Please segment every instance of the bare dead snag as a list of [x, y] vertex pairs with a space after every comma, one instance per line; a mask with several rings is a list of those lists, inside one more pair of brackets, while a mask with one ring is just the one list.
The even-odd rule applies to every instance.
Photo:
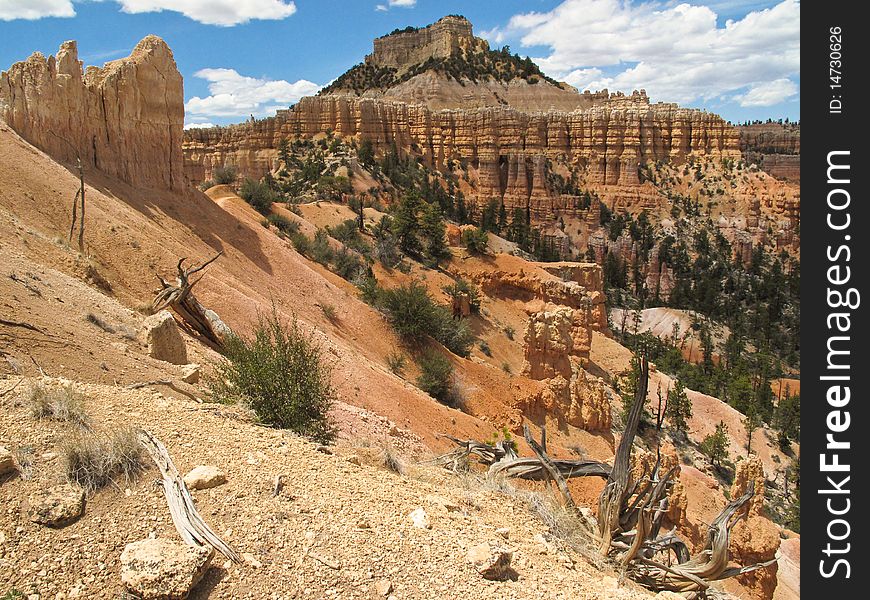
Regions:
[[157, 312], [170, 306], [182, 319], [191, 328], [215, 345], [219, 349], [223, 347], [227, 327], [219, 319], [215, 319], [197, 299], [193, 293], [193, 287], [201, 280], [202, 276], [191, 282], [191, 276], [203, 270], [223, 254], [222, 250], [212, 258], [202, 264], [185, 269], [183, 264], [186, 258], [181, 258], [177, 264], [177, 271], [176, 284], [172, 285], [157, 274], [162, 287], [156, 294], [152, 304], [152, 311]]
[[539, 444], [531, 434], [528, 424], [523, 425], [525, 439], [534, 452], [549, 477], [557, 486], [562, 496], [565, 506], [572, 508], [576, 506], [565, 481], [558, 469], [547, 455], [545, 450], [546, 438], [546, 428], [542, 426], [542, 442]]
[[648, 362], [644, 356], [641, 360], [640, 376], [637, 383], [635, 397], [626, 422], [626, 426], [616, 453], [613, 467], [609, 476], [608, 481], [599, 498], [599, 506], [598, 519], [601, 542], [599, 549], [600, 554], [606, 556], [610, 550], [610, 546], [614, 536], [619, 532], [619, 522], [623, 507], [627, 501], [630, 471], [630, 454], [639, 423], [641, 414], [646, 400], [648, 380]]
[[[79, 219], [78, 245], [80, 253], [84, 253], [84, 230], [85, 208], [85, 196], [84, 169], [80, 158], [77, 154], [77, 167], [80, 186], [75, 195], [72, 206], [72, 215], [68, 241], [71, 244], [77, 218]], [[80, 210], [77, 206], [80, 201]]]
[[140, 430], [138, 436], [140, 442], [145, 448], [160, 471], [162, 476], [160, 483], [163, 489], [174, 525], [185, 543], [194, 547], [210, 546], [234, 562], [241, 563], [241, 558], [238, 553], [217, 535], [202, 518], [196, 509], [194, 501], [166, 448], [159, 439], [146, 430]]

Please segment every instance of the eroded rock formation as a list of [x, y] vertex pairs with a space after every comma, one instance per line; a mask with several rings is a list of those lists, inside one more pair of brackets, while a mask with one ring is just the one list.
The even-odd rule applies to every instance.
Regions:
[[78, 58], [76, 41], [63, 42], [56, 56], [45, 57], [38, 52], [0, 74], [0, 117], [25, 139], [61, 162], [74, 163], [80, 157], [85, 169], [96, 169], [138, 187], [182, 190], [185, 183], [181, 150], [184, 117], [182, 77], [178, 71], [171, 51], [164, 41], [150, 34], [137, 44], [129, 57], [110, 62], [101, 68], [90, 66], [84, 71]]
[[659, 161], [681, 162], [690, 156], [739, 157], [738, 132], [717, 115], [669, 104], [649, 104], [647, 97], [638, 95], [571, 112], [525, 112], [512, 108], [487, 107], [470, 110], [432, 110], [424, 106], [383, 100], [337, 96], [304, 97], [292, 110], [279, 111], [276, 117], [223, 128], [188, 130], [185, 134], [185, 169], [194, 181], [209, 179], [214, 168], [229, 164], [236, 165], [244, 176], [260, 177], [273, 168], [281, 138], [311, 137], [330, 131], [344, 138], [369, 139], [382, 151], [392, 145], [419, 156], [430, 165], [446, 169], [447, 161], [458, 160], [476, 174], [477, 202], [483, 204], [492, 199], [503, 201], [508, 209], [529, 207], [536, 218], [551, 217], [556, 209], [567, 209], [576, 198], [566, 197], [549, 182], [550, 161], [557, 159], [583, 171], [587, 183], [632, 189], [639, 186], [638, 164]]

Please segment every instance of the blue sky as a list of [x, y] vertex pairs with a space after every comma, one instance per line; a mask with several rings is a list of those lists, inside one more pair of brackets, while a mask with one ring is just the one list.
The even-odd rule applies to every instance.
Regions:
[[168, 42], [184, 77], [187, 124], [224, 124], [242, 121], [250, 115], [265, 116], [326, 84], [371, 52], [371, 39], [407, 25], [424, 26], [449, 13], [464, 14], [493, 47], [509, 44], [513, 52], [533, 57], [548, 74], [582, 89], [630, 90], [644, 87], [653, 101], [672, 101], [713, 111], [732, 121], [773, 118], [799, 119], [799, 1], [764, 2], [757, 0], [705, 0], [642, 2], [619, 0], [256, 0], [0, 0], [0, 66], [25, 59], [33, 50], [53, 55], [62, 41], [77, 39], [80, 57], [87, 66], [126, 56], [139, 39], [152, 32]]

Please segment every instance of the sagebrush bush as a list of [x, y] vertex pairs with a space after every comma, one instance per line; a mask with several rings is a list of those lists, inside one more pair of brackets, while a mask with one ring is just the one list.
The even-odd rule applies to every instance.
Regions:
[[84, 427], [90, 427], [90, 418], [84, 407], [84, 396], [69, 385], [58, 388], [48, 388], [41, 383], [37, 383], [30, 390], [28, 398], [31, 414], [34, 418], [51, 420], [70, 423]]
[[417, 379], [418, 387], [426, 393], [442, 402], [447, 402], [452, 386], [453, 367], [449, 360], [436, 351], [430, 351], [423, 354], [419, 360], [420, 374]]
[[230, 185], [236, 183], [238, 176], [238, 172], [235, 166], [225, 166], [216, 168], [213, 172], [213, 179], [215, 184]]
[[234, 402], [240, 400], [248, 404], [263, 424], [288, 429], [322, 443], [328, 443], [334, 439], [335, 431], [329, 416], [329, 410], [336, 398], [336, 393], [330, 381], [331, 369], [324, 359], [321, 348], [311, 334], [304, 334], [295, 317], [288, 326], [282, 323], [274, 308], [269, 316], [261, 316], [251, 338], [231, 337], [226, 344], [225, 360], [215, 365], [215, 374], [209, 382], [213, 396], [218, 402]]
[[143, 449], [138, 439], [136, 430], [131, 429], [119, 429], [108, 435], [100, 435], [90, 431], [84, 431], [73, 435], [64, 440], [61, 449], [64, 473], [69, 481], [77, 484], [87, 491], [95, 491], [118, 479], [126, 483], [134, 480], [146, 467]]

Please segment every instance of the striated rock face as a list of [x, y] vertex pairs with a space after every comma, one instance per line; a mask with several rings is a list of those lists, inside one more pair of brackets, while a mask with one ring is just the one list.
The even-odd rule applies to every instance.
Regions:
[[551, 188], [548, 161], [559, 160], [582, 170], [588, 185], [604, 185], [632, 189], [639, 186], [638, 164], [659, 161], [683, 162], [688, 156], [739, 157], [738, 132], [717, 115], [669, 104], [650, 104], [645, 95], [619, 96], [588, 108], [565, 112], [524, 112], [514, 108], [488, 107], [469, 110], [433, 110], [424, 106], [376, 99], [341, 96], [304, 97], [292, 110], [280, 111], [276, 117], [229, 127], [185, 131], [185, 170], [194, 181], [209, 179], [214, 168], [228, 164], [236, 165], [244, 176], [260, 177], [273, 168], [281, 138], [311, 137], [330, 130], [344, 138], [369, 139], [382, 150], [395, 143], [398, 148], [419, 156], [430, 165], [445, 169], [448, 160], [459, 160], [476, 174], [477, 202], [483, 204], [492, 199], [503, 201], [508, 209], [529, 207], [535, 218], [551, 217], [556, 209], [569, 209], [578, 199]]
[[761, 124], [743, 125], [739, 127], [740, 139], [740, 149], [748, 163], [757, 163], [764, 171], [777, 178], [800, 183], [800, 125], [796, 124], [763, 123]]
[[730, 498], [736, 498], [743, 495], [748, 489], [750, 482], [754, 482], [755, 486], [753, 495], [749, 502], [749, 516], [760, 515], [764, 501], [765, 476], [761, 459], [756, 455], [751, 455], [750, 457], [738, 463], [735, 470], [734, 480], [730, 490]]
[[183, 188], [185, 182], [181, 149], [184, 117], [182, 77], [178, 71], [171, 51], [164, 41], [151, 34], [138, 43], [129, 57], [110, 62], [101, 68], [90, 66], [84, 73], [78, 57], [76, 41], [63, 42], [56, 56], [46, 57], [36, 52], [23, 62], [16, 63], [0, 75], [0, 117], [25, 139], [58, 160], [73, 164], [79, 156], [86, 170], [96, 169], [135, 186], [179, 190]]
[[574, 311], [566, 307], [560, 307], [550, 312], [543, 311], [535, 314], [530, 318], [524, 338], [524, 362], [522, 374], [533, 379], [546, 379], [560, 375], [565, 378], [571, 378], [572, 368], [570, 357], [574, 351]]
[[[603, 382], [588, 375], [580, 366], [580, 354], [588, 358], [588, 323], [578, 322], [574, 310], [560, 305], [554, 309], [537, 312], [530, 317], [525, 336], [523, 375], [533, 379], [546, 380], [547, 386], [539, 393], [524, 399], [521, 403], [524, 414], [539, 418], [550, 416], [573, 426], [590, 431], [609, 431], [611, 424], [611, 410]], [[579, 344], [574, 342], [579, 338]]]
[[472, 24], [464, 17], [452, 15], [443, 18], [429, 26], [410, 31], [401, 31], [375, 39], [373, 53], [366, 57], [366, 62], [379, 66], [400, 69], [407, 66], [425, 62], [429, 58], [448, 58], [461, 51], [477, 52], [483, 50], [488, 50], [489, 46], [483, 39], [473, 37]]

